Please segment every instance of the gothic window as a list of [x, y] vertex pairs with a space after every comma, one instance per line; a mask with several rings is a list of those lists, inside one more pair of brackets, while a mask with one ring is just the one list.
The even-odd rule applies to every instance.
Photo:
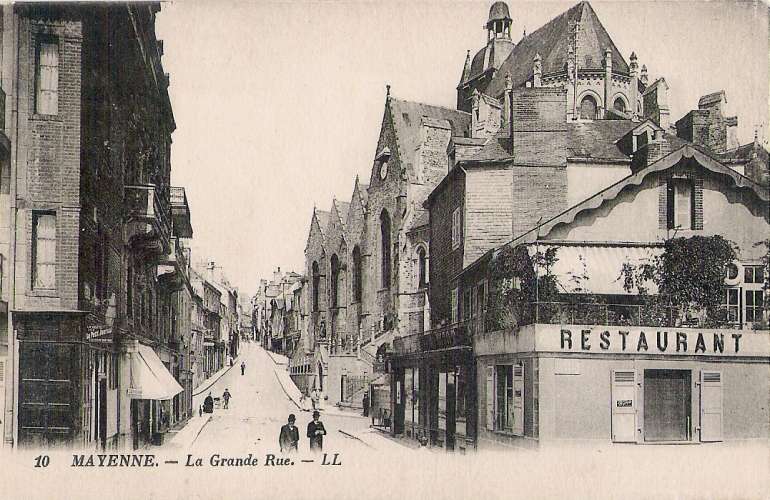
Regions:
[[383, 209], [380, 215], [381, 243], [381, 284], [382, 288], [390, 288], [391, 274], [391, 222], [387, 210]]
[[318, 263], [314, 261], [312, 265], [312, 299], [313, 311], [315, 312], [319, 310], [319, 296], [320, 276]]
[[353, 296], [355, 302], [361, 302], [362, 298], [362, 292], [361, 255], [360, 248], [356, 245], [353, 250], [352, 254], [353, 268]]
[[339, 259], [335, 253], [331, 258], [331, 307], [334, 308], [338, 307], [339, 289]]
[[613, 105], [614, 109], [620, 112], [625, 112], [626, 108], [625, 103], [622, 98], [618, 97], [619, 98], [616, 98]]
[[417, 252], [418, 276], [418, 286], [422, 288], [426, 287], [428, 280], [427, 274], [428, 270], [427, 268], [428, 262], [425, 247], [419, 247]]
[[580, 118], [586, 120], [596, 120], [597, 104], [595, 100], [592, 96], [588, 95], [581, 100], [580, 107]]

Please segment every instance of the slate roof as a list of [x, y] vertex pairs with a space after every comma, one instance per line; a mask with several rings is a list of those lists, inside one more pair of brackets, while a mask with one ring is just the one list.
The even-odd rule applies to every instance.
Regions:
[[332, 215], [330, 211], [315, 210], [315, 214], [318, 221], [321, 232], [324, 237], [327, 233], [328, 227], [332, 219]]
[[513, 87], [523, 86], [532, 76], [534, 56], [539, 53], [542, 59], [542, 75], [564, 71], [566, 62], [569, 32], [569, 22], [576, 21], [579, 27], [577, 60], [579, 68], [601, 70], [604, 58], [604, 50], [609, 47], [612, 52], [612, 70], [617, 73], [629, 74], [628, 65], [598, 18], [590, 3], [584, 1], [572, 7], [533, 32], [522, 38], [496, 73], [485, 92], [494, 97], [499, 96], [505, 90], [505, 73], [511, 73]]
[[335, 200], [335, 204], [341, 223], [344, 229], [347, 220], [350, 204], [349, 202], [345, 202], [337, 200]]
[[420, 145], [421, 137], [420, 128], [423, 117], [439, 120], [447, 120], [452, 130], [452, 135], [462, 136], [468, 133], [472, 116], [465, 112], [443, 107], [402, 100], [393, 97], [389, 97], [390, 110], [399, 150], [400, 158], [410, 177], [415, 178], [414, 166], [416, 149]]
[[603, 160], [629, 160], [628, 156], [623, 153], [615, 143], [622, 137], [639, 124], [629, 120], [621, 119], [619, 120], [598, 120], [587, 122], [572, 122], [567, 124], [567, 157]]

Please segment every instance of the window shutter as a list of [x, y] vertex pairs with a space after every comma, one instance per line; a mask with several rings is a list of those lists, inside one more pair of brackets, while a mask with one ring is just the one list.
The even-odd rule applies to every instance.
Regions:
[[612, 442], [636, 442], [636, 375], [635, 371], [629, 370], [612, 370], [612, 392], [611, 401], [612, 407], [611, 414]]
[[522, 362], [521, 364], [514, 365], [513, 384], [514, 395], [513, 400], [513, 433], [520, 436], [524, 435], [524, 366]]
[[494, 431], [495, 413], [495, 382], [494, 378], [495, 370], [495, 365], [487, 366], [486, 377], [486, 428], [490, 431]]
[[721, 371], [713, 371], [701, 370], [701, 377], [700, 404], [700, 441], [705, 442], [723, 441], [723, 392]]

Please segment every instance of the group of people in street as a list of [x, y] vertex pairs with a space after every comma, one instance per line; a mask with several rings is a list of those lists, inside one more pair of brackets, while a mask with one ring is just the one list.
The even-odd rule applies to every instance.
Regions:
[[[295, 425], [296, 417], [293, 413], [288, 416], [288, 423], [282, 426], [279, 435], [279, 444], [281, 452], [286, 453], [298, 452], [299, 434], [298, 428]], [[322, 451], [323, 445], [323, 436], [327, 434], [325, 428], [320, 419], [320, 414], [317, 410], [312, 413], [312, 420], [308, 423], [306, 435], [309, 441], [310, 452], [318, 452]]]

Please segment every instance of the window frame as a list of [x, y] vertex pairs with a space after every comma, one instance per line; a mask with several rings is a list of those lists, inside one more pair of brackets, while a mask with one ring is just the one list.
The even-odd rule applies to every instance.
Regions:
[[[696, 224], [695, 215], [696, 208], [695, 199], [696, 188], [694, 179], [687, 177], [670, 177], [666, 183], [666, 217], [668, 230], [680, 230], [689, 231], [694, 229]], [[677, 186], [682, 186], [686, 185], [689, 190], [688, 199], [689, 211], [687, 226], [683, 226], [680, 224], [680, 211], [679, 206], [680, 198]]]
[[462, 240], [462, 233], [461, 235], [462, 227], [462, 218], [461, 207], [456, 207], [452, 213], [451, 231], [452, 245], [452, 250], [459, 248]]
[[[59, 116], [59, 111], [60, 78], [62, 57], [60, 40], [57, 36], [49, 34], [37, 34], [35, 42], [34, 77], [34, 114], [41, 116]], [[43, 67], [41, 59], [43, 45], [48, 46], [52, 46], [56, 48], [56, 66], [45, 66], [46, 68], [55, 68], [55, 89], [42, 89], [42, 71]], [[44, 109], [42, 103], [42, 94], [47, 92], [56, 98], [51, 103], [52, 109]]]
[[[32, 211], [31, 257], [30, 288], [36, 291], [51, 291], [56, 290], [57, 286], [56, 280], [58, 255], [57, 249], [58, 245], [58, 219], [55, 211], [41, 211]], [[50, 217], [53, 221], [53, 237], [40, 238], [38, 226], [40, 220], [45, 217]], [[39, 261], [40, 245], [40, 241], [53, 241], [52, 262], [46, 261], [42, 263]], [[48, 283], [42, 284], [36, 283], [40, 274], [38, 267], [41, 266], [51, 266], [53, 270], [53, 282], [47, 287]]]

